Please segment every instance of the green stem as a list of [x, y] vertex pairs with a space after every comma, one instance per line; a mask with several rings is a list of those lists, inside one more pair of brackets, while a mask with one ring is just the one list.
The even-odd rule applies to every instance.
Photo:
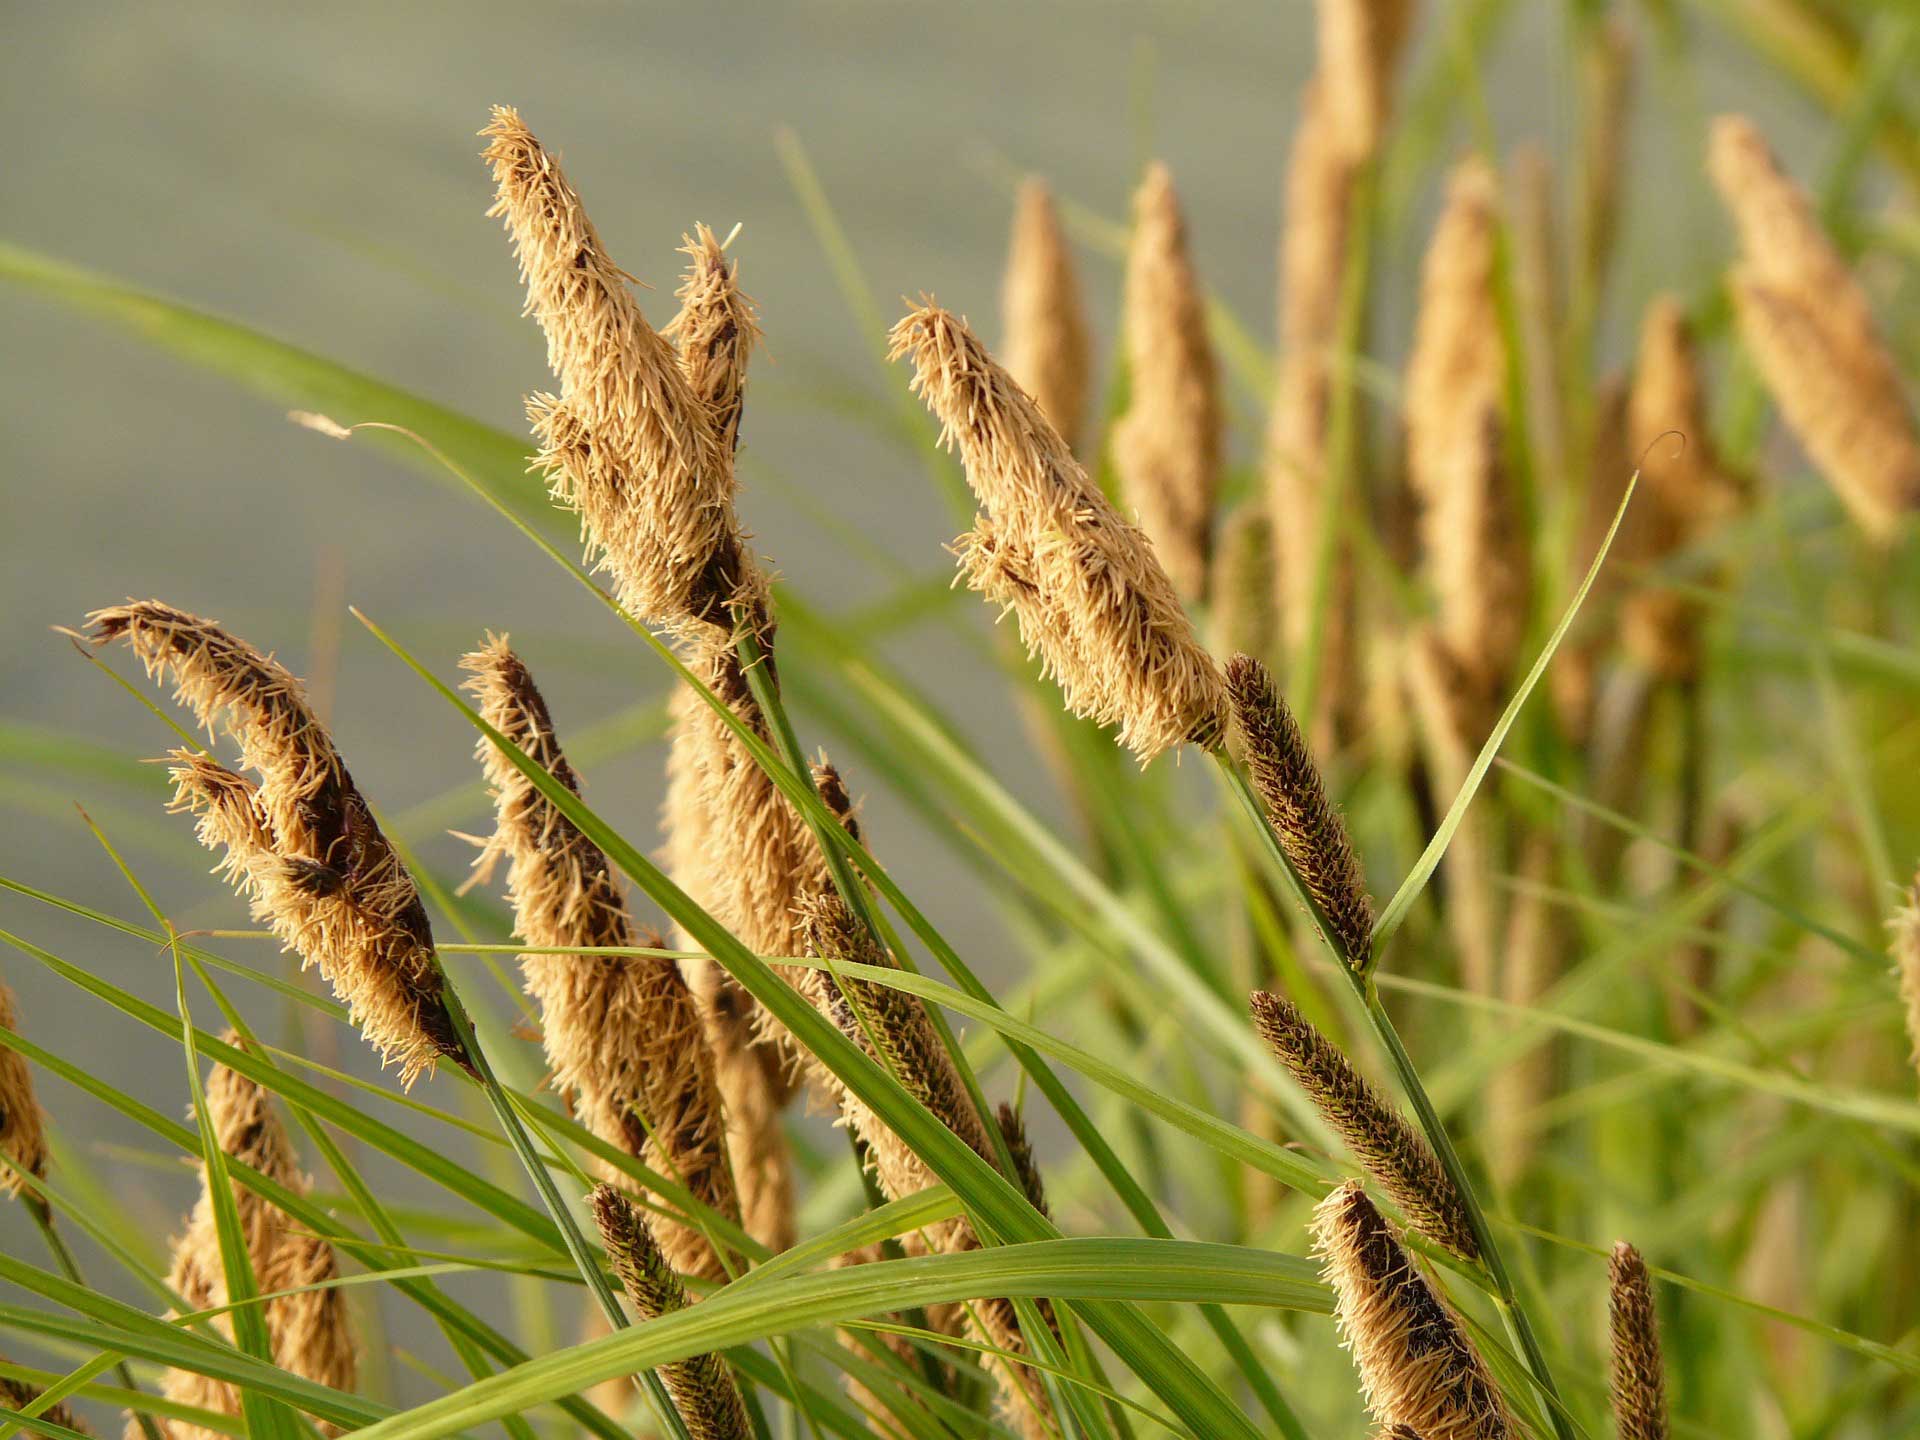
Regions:
[[[22, 1195], [22, 1202], [38, 1226], [50, 1254], [65, 1277], [75, 1285], [87, 1286], [75, 1256], [54, 1225], [51, 1208], [38, 1196]], [[142, 1409], [132, 1412], [146, 1440], [162, 1440], [161, 1432], [151, 1415]], [[139, 1392], [129, 1365], [123, 1358], [113, 1369], [125, 1390]]]

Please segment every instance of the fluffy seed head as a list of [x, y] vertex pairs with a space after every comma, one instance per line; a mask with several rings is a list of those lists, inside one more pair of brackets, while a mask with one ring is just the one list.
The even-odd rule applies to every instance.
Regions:
[[[44, 1118], [25, 1057], [13, 1049], [0, 1047], [0, 1149], [11, 1162], [0, 1175], [0, 1193], [24, 1199], [31, 1205], [43, 1204], [25, 1185], [22, 1174], [38, 1179], [45, 1176], [49, 1156], [44, 1130]], [[15, 993], [0, 982], [0, 1027], [10, 1032], [19, 1029]]]
[[1892, 543], [1907, 516], [1920, 508], [1920, 436], [1908, 407], [1900, 374], [1875, 322], [1868, 297], [1822, 229], [1804, 192], [1782, 171], [1758, 129], [1742, 116], [1721, 116], [1710, 136], [1709, 170], [1739, 229], [1743, 258], [1728, 277], [1742, 339], [1793, 433], [1869, 539], [1882, 546]]
[[225, 856], [219, 869], [303, 963], [317, 965], [366, 1037], [408, 1084], [441, 1057], [468, 1064], [448, 1013], [426, 913], [412, 878], [377, 824], [299, 683], [284, 667], [212, 622], [154, 600], [96, 610], [89, 618], [94, 645], [125, 639], [150, 675], [171, 677], [178, 698], [210, 732], [219, 724], [239, 744], [242, 767], [258, 776], [257, 786], [200, 753], [173, 751], [174, 810], [197, 814], [200, 842]]
[[[687, 1292], [661, 1252], [644, 1215], [619, 1189], [603, 1183], [589, 1193], [588, 1204], [601, 1233], [609, 1257], [636, 1314], [645, 1322], [682, 1310], [689, 1304]], [[747, 1440], [753, 1434], [736, 1384], [722, 1357], [712, 1352], [660, 1367], [660, 1377], [693, 1440]]]
[[1427, 1440], [1505, 1440], [1517, 1432], [1510, 1412], [1457, 1314], [1414, 1260], [1357, 1180], [1338, 1188], [1316, 1207], [1312, 1227], [1326, 1279], [1334, 1290], [1337, 1322], [1360, 1375], [1362, 1394], [1375, 1420], [1385, 1427], [1406, 1426]]
[[1071, 449], [1081, 442], [1091, 376], [1091, 337], [1079, 280], [1050, 189], [1043, 180], [1033, 176], [1020, 186], [1002, 291], [1003, 346], [1008, 374], [1028, 393]]
[[[343, 1291], [332, 1287], [266, 1300], [265, 1319], [273, 1362], [282, 1368], [335, 1388], [352, 1389], [357, 1367], [355, 1345]], [[207, 1119], [217, 1145], [228, 1158], [299, 1194], [310, 1188], [266, 1091], [256, 1082], [224, 1066], [214, 1066], [206, 1082]], [[334, 1250], [324, 1239], [298, 1227], [283, 1211], [235, 1179], [231, 1191], [242, 1237], [259, 1293], [328, 1282], [338, 1275]], [[175, 1240], [168, 1284], [194, 1311], [226, 1304], [228, 1291], [211, 1196], [203, 1169], [201, 1194], [182, 1234]], [[189, 1371], [169, 1369], [162, 1388], [169, 1399], [239, 1416], [241, 1400], [233, 1386]], [[215, 1432], [172, 1420], [167, 1428], [181, 1440], [216, 1440]], [[231, 1336], [231, 1318], [222, 1314], [212, 1322], [223, 1334]], [[238, 1048], [241, 1039], [230, 1031], [224, 1042]]]
[[729, 261], [713, 232], [702, 223], [682, 246], [690, 260], [682, 284], [675, 294], [682, 308], [662, 333], [677, 343], [683, 371], [695, 396], [707, 406], [710, 428], [729, 455], [737, 448], [749, 354], [759, 335], [753, 302], [739, 289], [736, 264]]
[[[734, 539], [732, 450], [712, 423], [714, 402], [695, 393], [671, 344], [648, 325], [628, 287], [629, 276], [611, 261], [579, 197], [558, 165], [511, 108], [495, 106], [483, 156], [492, 168], [497, 198], [489, 214], [505, 219], [528, 293], [527, 310], [543, 328], [560, 394], [532, 396], [528, 412], [542, 447], [537, 460], [558, 500], [579, 512], [588, 550], [612, 576], [621, 602], [638, 615], [669, 628], [719, 622], [713, 607], [727, 597], [712, 571], [716, 556], [727, 554]], [[696, 276], [692, 289], [705, 297], [712, 282]]]
[[1665, 1440], [1669, 1433], [1664, 1387], [1664, 1376], [1650, 1276], [1641, 1254], [1624, 1240], [1615, 1247], [1609, 1262], [1613, 1408], [1621, 1440]]
[[1218, 744], [1225, 720], [1225, 689], [1144, 534], [1118, 515], [1035, 405], [992, 359], [959, 319], [929, 303], [914, 308], [892, 331], [891, 357], [912, 360], [916, 389], [943, 425], [943, 439], [962, 455], [968, 480], [986, 509], [957, 547], [969, 585], [1016, 614], [1024, 640], [1062, 687], [1070, 709], [1099, 723], [1117, 725], [1121, 741], [1145, 761], [1185, 741], [1208, 747]]
[[1458, 165], [1449, 180], [1446, 204], [1425, 256], [1418, 319], [1407, 375], [1406, 423], [1410, 485], [1420, 501], [1423, 559], [1437, 599], [1439, 633], [1458, 659], [1498, 687], [1510, 673], [1522, 645], [1531, 583], [1530, 555], [1503, 458], [1503, 391], [1507, 361], [1496, 317], [1493, 277], [1497, 220], [1495, 175], [1484, 162], [1473, 158]]
[[1368, 157], [1377, 149], [1388, 117], [1395, 66], [1410, 27], [1412, 0], [1319, 0], [1318, 11], [1316, 84], [1324, 88], [1331, 106], [1329, 118], [1346, 151], [1356, 159]]
[[1275, 687], [1265, 665], [1241, 653], [1228, 661], [1227, 680], [1240, 747], [1254, 786], [1281, 847], [1331, 928], [1330, 938], [1350, 967], [1364, 972], [1371, 964], [1370, 945], [1374, 918], [1365, 880], [1342, 819], [1329, 798], [1300, 728]]
[[[521, 959], [527, 988], [540, 1005], [544, 1043], [555, 1087], [594, 1133], [681, 1185], [722, 1214], [737, 1215], [738, 1205], [727, 1159], [714, 1067], [693, 995], [672, 961], [634, 956], [528, 954]], [[496, 827], [475, 865], [483, 880], [502, 857], [508, 862], [507, 889], [519, 938], [537, 947], [642, 947], [660, 943], [635, 926], [608, 858], [484, 735], [477, 752], [494, 797]], [[570, 791], [579, 794], [578, 778], [561, 750], [550, 712], [528, 669], [503, 637], [489, 637], [485, 647], [462, 658], [483, 718]], [[726, 1271], [713, 1247], [697, 1227], [663, 1215], [658, 1222], [660, 1241], [674, 1269], [718, 1280]]]
[[1129, 406], [1113, 435], [1113, 458], [1125, 501], [1135, 509], [1178, 593], [1192, 600], [1206, 594], [1213, 513], [1221, 463], [1222, 424], [1216, 367], [1207, 333], [1204, 296], [1189, 252], [1184, 219], [1169, 169], [1158, 163], [1150, 167], [1135, 197], [1133, 231], [1128, 255], [1122, 320], [1129, 368]]
[[1468, 1261], [1480, 1253], [1461, 1199], [1425, 1140], [1356, 1070], [1349, 1059], [1281, 995], [1256, 990], [1250, 1000], [1257, 1027], [1270, 1048], [1344, 1142], [1424, 1236]]

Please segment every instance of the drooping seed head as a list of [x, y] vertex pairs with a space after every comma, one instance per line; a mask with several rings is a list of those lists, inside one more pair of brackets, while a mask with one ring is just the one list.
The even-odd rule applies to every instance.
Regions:
[[1185, 222], [1169, 169], [1157, 163], [1150, 167], [1135, 197], [1133, 231], [1128, 253], [1122, 321], [1128, 364], [1129, 407], [1113, 434], [1112, 453], [1124, 500], [1133, 508], [1179, 594], [1192, 600], [1206, 595], [1213, 515], [1221, 465], [1222, 425], [1217, 369], [1206, 327], [1205, 300], [1188, 247]]
[[1728, 277], [1741, 336], [1789, 426], [1867, 537], [1880, 546], [1889, 545], [1920, 503], [1920, 440], [1896, 363], [1879, 331], [1866, 293], [1821, 227], [1808, 197], [1781, 168], [1758, 129], [1744, 117], [1729, 115], [1716, 120], [1710, 137], [1709, 170], [1739, 230], [1743, 257]]
[[1664, 1374], [1651, 1281], [1644, 1259], [1633, 1246], [1622, 1240], [1614, 1249], [1609, 1262], [1613, 1410], [1621, 1440], [1666, 1440], [1669, 1432], [1664, 1387]]
[[[25, 1057], [10, 1047], [0, 1047], [0, 1150], [11, 1163], [0, 1169], [0, 1192], [39, 1207], [45, 1203], [28, 1188], [23, 1177], [44, 1178], [50, 1158], [44, 1129], [44, 1118]], [[0, 982], [0, 1027], [12, 1033], [18, 1030], [17, 1001], [11, 988]]]
[[1505, 1440], [1518, 1432], [1508, 1408], [1457, 1314], [1404, 1247], [1394, 1230], [1356, 1180], [1337, 1188], [1315, 1208], [1312, 1226], [1317, 1249], [1324, 1260], [1324, 1277], [1334, 1290], [1337, 1322], [1360, 1376], [1362, 1395], [1375, 1420], [1385, 1427], [1407, 1426], [1428, 1440]]
[[224, 854], [219, 872], [253, 902], [253, 909], [302, 960], [319, 968], [364, 1034], [408, 1084], [441, 1057], [468, 1064], [447, 1008], [428, 921], [415, 882], [379, 827], [298, 681], [283, 666], [213, 622], [156, 601], [138, 601], [93, 612], [89, 637], [96, 646], [124, 638], [150, 675], [171, 677], [179, 699], [209, 731], [221, 726], [239, 744], [242, 767], [258, 776], [257, 786], [205, 756], [179, 750], [173, 753], [174, 810], [196, 813], [201, 842]]
[[[712, 1059], [692, 992], [672, 961], [638, 956], [529, 954], [521, 959], [527, 988], [541, 1006], [542, 1032], [553, 1084], [592, 1132], [676, 1182], [722, 1215], [738, 1215]], [[659, 936], [644, 934], [635, 925], [606, 854], [547, 798], [488, 735], [480, 738], [477, 753], [495, 799], [495, 829], [475, 865], [481, 879], [504, 857], [516, 936], [538, 947], [658, 948]], [[526, 666], [504, 638], [489, 636], [485, 647], [462, 658], [482, 718], [568, 790], [578, 795], [579, 779], [561, 749], [549, 709]], [[720, 1257], [697, 1225], [663, 1215], [657, 1222], [661, 1243], [674, 1269], [718, 1280], [726, 1274]]]
[[1275, 993], [1255, 991], [1250, 1000], [1256, 1024], [1264, 1040], [1341, 1139], [1394, 1200], [1419, 1232], [1467, 1261], [1478, 1257], [1479, 1249], [1460, 1196], [1424, 1138], [1357, 1071], [1350, 1060], [1286, 999]]
[[1184, 741], [1211, 748], [1224, 732], [1225, 696], [1219, 673], [1200, 644], [1147, 538], [1115, 511], [1029, 397], [1014, 384], [958, 318], [929, 303], [915, 307], [892, 331], [891, 357], [912, 360], [916, 389], [942, 423], [944, 442], [960, 451], [970, 484], [986, 509], [957, 547], [969, 585], [1016, 614], [1024, 641], [1060, 684], [1071, 709], [1097, 723], [1116, 725], [1120, 740], [1145, 761]]
[[1374, 919], [1365, 879], [1342, 818], [1328, 796], [1305, 739], [1264, 665], [1246, 654], [1236, 654], [1227, 664], [1227, 680], [1241, 755], [1280, 846], [1329, 926], [1329, 936], [1350, 968], [1363, 973], [1371, 964], [1370, 945]]
[[1002, 290], [1003, 350], [1009, 375], [1030, 395], [1071, 449], [1081, 443], [1091, 377], [1091, 337], [1075, 264], [1048, 185], [1035, 176], [1020, 186]]

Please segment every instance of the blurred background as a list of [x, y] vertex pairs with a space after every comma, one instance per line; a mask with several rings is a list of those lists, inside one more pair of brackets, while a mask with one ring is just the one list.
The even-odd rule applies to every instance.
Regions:
[[[985, 606], [903, 608], [899, 597], [945, 586], [958, 516], [891, 428], [905, 373], [882, 368], [874, 319], [850, 301], [795, 179], [804, 161], [851, 241], [864, 294], [889, 321], [903, 296], [928, 291], [993, 335], [1013, 179], [1038, 170], [1071, 205], [1106, 367], [1119, 281], [1114, 242], [1142, 161], [1163, 158], [1178, 178], [1202, 274], [1257, 344], [1270, 345], [1281, 167], [1312, 50], [1311, 6], [1115, 0], [907, 5], [818, 0], [775, 6], [9, 4], [1, 50], [0, 239], [227, 316], [519, 435], [522, 394], [549, 381], [476, 151], [489, 104], [512, 103], [565, 162], [615, 256], [641, 280], [656, 324], [671, 315], [681, 232], [702, 220], [727, 233], [767, 332], [750, 384], [743, 449], [744, 508], [763, 552], [816, 609], [888, 619], [890, 656], [945, 705], [1005, 778], [1047, 815], [1059, 815], [981, 639]], [[468, 728], [345, 613], [356, 604], [445, 675], [487, 628], [508, 630], [542, 681], [565, 735], [597, 737], [582, 759], [591, 800], [633, 836], [652, 835], [663, 748], [642, 738], [666, 672], [565, 577], [459, 490], [371, 446], [337, 444], [287, 424], [281, 407], [17, 284], [0, 284], [0, 432], [6, 436], [0, 560], [0, 875], [140, 921], [141, 907], [74, 809], [80, 801], [180, 926], [246, 925], [182, 821], [162, 814], [159, 772], [125, 773], [171, 743], [165, 728], [49, 630], [126, 596], [159, 596], [227, 623], [311, 679], [362, 786], [438, 875], [458, 878], [467, 850], [446, 832], [485, 824]], [[1698, 292], [1724, 264], [1729, 242], [1700, 168], [1705, 119], [1732, 104], [1760, 117], [1790, 168], [1810, 172], [1831, 147], [1828, 114], [1751, 48], [1739, 5], [1634, 8], [1643, 63], [1612, 316], [1635, 316], [1656, 286]], [[1425, 14], [1406, 71], [1408, 111], [1449, 81], [1451, 43], [1482, 44], [1488, 120], [1501, 148], [1536, 137], [1560, 160], [1572, 143], [1576, 82], [1568, 6], [1479, 3]], [[31, 1035], [172, 1114], [187, 1102], [179, 1051], [9, 952], [0, 961]], [[1457, 105], [1403, 135], [1389, 168], [1382, 355], [1397, 364], [1442, 164], [1474, 139]], [[875, 842], [910, 891], [997, 983], [996, 918], [979, 910], [942, 839], [851, 766]], [[156, 1239], [175, 1226], [195, 1183], [184, 1164], [154, 1161], [134, 1128], [51, 1080], [43, 1098], [96, 1142], [84, 1161], [135, 1187]], [[1, 892], [0, 924], [171, 1008], [169, 957]], [[1231, 446], [1244, 485], [1266, 399], [1235, 369]], [[230, 954], [292, 968], [267, 946], [234, 943]], [[325, 1058], [362, 1072], [372, 1061], [358, 1046]], [[801, 698], [808, 742], [835, 741]]]

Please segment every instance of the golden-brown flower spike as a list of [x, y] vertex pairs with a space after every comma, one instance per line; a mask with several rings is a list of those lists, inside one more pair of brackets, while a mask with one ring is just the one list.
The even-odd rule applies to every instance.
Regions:
[[1137, 513], [1178, 593], [1191, 601], [1206, 595], [1213, 515], [1221, 465], [1222, 423], [1216, 366], [1207, 332], [1204, 296], [1189, 252], [1185, 222], [1169, 169], [1152, 164], [1136, 194], [1122, 317], [1129, 371], [1129, 404], [1113, 435], [1113, 459], [1124, 499]]
[[1091, 338], [1082, 292], [1070, 250], [1048, 185], [1037, 177], [1029, 177], [1020, 187], [1002, 290], [1003, 347], [1008, 373], [1034, 400], [1072, 450], [1081, 444], [1091, 376]]
[[1328, 796], [1305, 739], [1264, 665], [1245, 654], [1231, 657], [1226, 671], [1241, 755], [1277, 840], [1332, 933], [1328, 935], [1350, 968], [1362, 973], [1371, 966], [1370, 946], [1374, 917], [1365, 879], [1342, 819]]
[[1465, 1260], [1474, 1260], [1480, 1253], [1461, 1198], [1426, 1141], [1356, 1070], [1351, 1061], [1286, 999], [1275, 993], [1254, 991], [1250, 1001], [1257, 1028], [1278, 1059], [1357, 1158], [1389, 1194], [1418, 1232]]
[[671, 344], [648, 325], [628, 287], [629, 277], [610, 259], [581, 201], [556, 162], [510, 107], [494, 107], [483, 157], [492, 168], [497, 198], [490, 214], [505, 218], [528, 292], [527, 309], [543, 328], [560, 395], [534, 395], [528, 409], [542, 447], [539, 461], [558, 499], [578, 511], [589, 550], [614, 578], [618, 597], [634, 613], [663, 626], [727, 622], [715, 603], [727, 598], [709, 568], [734, 540], [731, 451], [710, 422], [709, 402], [696, 395]]
[[[235, 1179], [231, 1183], [239, 1228], [260, 1294], [298, 1286], [325, 1287], [266, 1300], [264, 1310], [273, 1364], [335, 1389], [352, 1390], [358, 1365], [344, 1292], [328, 1283], [338, 1276], [333, 1249], [323, 1238], [296, 1227], [286, 1213]], [[233, 1070], [216, 1064], [206, 1082], [207, 1118], [216, 1143], [229, 1159], [298, 1194], [310, 1189], [264, 1087]], [[194, 1311], [225, 1305], [228, 1293], [212, 1199], [202, 1174], [202, 1192], [183, 1232], [174, 1243], [168, 1285]], [[240, 1397], [232, 1385], [185, 1370], [168, 1369], [162, 1390], [168, 1399], [235, 1416], [242, 1414]], [[218, 1433], [174, 1419], [167, 1426], [176, 1440], [217, 1440]], [[231, 1318], [223, 1313], [212, 1322], [230, 1337]], [[225, 1043], [239, 1047], [240, 1037], [228, 1032]], [[138, 1425], [128, 1424], [128, 1437], [140, 1435]]]
[[1490, 167], [1477, 158], [1463, 161], [1450, 176], [1446, 202], [1424, 259], [1418, 320], [1407, 375], [1406, 418], [1409, 482], [1420, 501], [1423, 559], [1438, 602], [1438, 632], [1458, 663], [1467, 667], [1497, 692], [1515, 664], [1524, 636], [1531, 582], [1530, 552], [1503, 459], [1503, 394], [1507, 362], [1495, 308], [1496, 179]]
[[173, 752], [174, 809], [196, 813], [200, 842], [225, 855], [220, 870], [289, 949], [320, 969], [365, 1036], [408, 1085], [441, 1058], [469, 1065], [447, 1008], [427, 916], [412, 878], [376, 822], [295, 677], [277, 662], [213, 622], [156, 601], [138, 601], [92, 613], [90, 637], [96, 646], [125, 638], [150, 675], [169, 675], [179, 699], [209, 731], [219, 723], [240, 746], [242, 767], [259, 776], [258, 787], [201, 754]]
[[[49, 1157], [44, 1128], [44, 1118], [25, 1057], [11, 1047], [0, 1047], [0, 1150], [10, 1163], [0, 1168], [0, 1193], [17, 1198], [45, 1214], [45, 1201], [28, 1187], [24, 1177], [44, 1178]], [[12, 989], [0, 982], [0, 1027], [12, 1033], [18, 1029], [17, 1003]]]
[[[0, 1405], [18, 1413], [38, 1399], [42, 1391], [22, 1381], [0, 1377]], [[83, 1434], [92, 1434], [91, 1430], [74, 1414], [65, 1402], [57, 1402], [41, 1412], [41, 1416], [48, 1424]], [[52, 1432], [35, 1428], [29, 1424], [20, 1432], [39, 1440], [55, 1440]]]
[[[635, 956], [528, 954], [521, 959], [527, 988], [540, 1004], [544, 1043], [555, 1087], [594, 1133], [685, 1188], [706, 1205], [731, 1218], [738, 1214], [712, 1060], [692, 993], [673, 961]], [[535, 947], [658, 947], [660, 937], [639, 932], [606, 855], [545, 797], [488, 736], [476, 748], [495, 801], [495, 829], [475, 865], [483, 880], [502, 857], [508, 862], [507, 888], [518, 938]], [[579, 794], [578, 778], [560, 748], [550, 712], [528, 669], [504, 637], [489, 637], [485, 647], [462, 658], [481, 717], [570, 791]], [[719, 1281], [727, 1272], [713, 1246], [697, 1225], [662, 1215], [656, 1224], [662, 1249], [675, 1270]]]
[[1614, 1248], [1609, 1263], [1613, 1409], [1620, 1440], [1667, 1440], [1669, 1432], [1663, 1369], [1651, 1281], [1644, 1259], [1633, 1246], [1623, 1240]]
[[1212, 748], [1225, 731], [1225, 688], [1144, 534], [1115, 511], [1035, 405], [992, 359], [960, 319], [930, 303], [915, 307], [891, 332], [891, 357], [912, 360], [916, 389], [942, 424], [944, 442], [959, 449], [970, 484], [986, 509], [958, 546], [962, 569], [972, 587], [1016, 614], [1024, 641], [1060, 684], [1071, 709], [1097, 723], [1116, 725], [1120, 740], [1145, 761], [1185, 741]]
[[[851, 1041], [882, 1065], [964, 1143], [992, 1164], [995, 1154], [986, 1120], [975, 1107], [919, 998], [871, 982], [837, 981], [823, 969], [793, 970], [794, 981], [811, 1003]], [[827, 1075], [825, 1081], [838, 1100], [845, 1121], [862, 1144], [880, 1190], [890, 1199], [900, 1199], [939, 1183], [931, 1170], [866, 1104]], [[891, 964], [865, 927], [830, 889], [802, 901], [802, 929], [808, 955], [873, 965]], [[991, 1358], [987, 1363], [999, 1385], [1002, 1416], [1032, 1440], [1053, 1434], [1048, 1405], [1038, 1377], [1024, 1364]], [[997, 1298], [972, 1301], [960, 1319], [976, 1340], [1017, 1356], [1028, 1348], [1012, 1303]], [[979, 1237], [965, 1217], [955, 1217], [901, 1238], [906, 1253], [954, 1253], [979, 1248]], [[1007, 1137], [1017, 1170], [1013, 1178], [1037, 1205], [1043, 1197], [1028, 1147], [1015, 1119], [1015, 1135]]]
[[[643, 1214], [622, 1191], [603, 1182], [589, 1194], [588, 1201], [614, 1269], [636, 1314], [645, 1322], [685, 1309], [689, 1302], [685, 1288], [664, 1257]], [[748, 1440], [752, 1433], [737, 1385], [720, 1354], [706, 1353], [660, 1367], [660, 1377], [692, 1440]]]
[[1883, 546], [1892, 543], [1905, 518], [1920, 508], [1920, 435], [1909, 410], [1898, 368], [1875, 322], [1868, 297], [1822, 229], [1806, 194], [1782, 171], [1758, 129], [1744, 117], [1731, 115], [1716, 120], [1710, 136], [1709, 170], [1739, 228], [1744, 260], [1730, 271], [1729, 283], [1742, 338], [1788, 424], [1869, 540]]
[[736, 264], [728, 260], [720, 242], [703, 223], [685, 241], [682, 252], [690, 256], [686, 276], [676, 294], [682, 308], [662, 333], [678, 344], [682, 368], [695, 395], [708, 407], [710, 427], [729, 454], [737, 448], [749, 354], [759, 335], [753, 302], [739, 289]]
[[1390, 1222], [1377, 1209], [1356, 1180], [1334, 1190], [1314, 1211], [1312, 1226], [1325, 1277], [1334, 1290], [1336, 1320], [1359, 1373], [1363, 1398], [1376, 1421], [1385, 1427], [1406, 1426], [1427, 1440], [1505, 1440], [1519, 1432], [1508, 1408], [1457, 1314], [1405, 1248]]
[[1890, 948], [1898, 987], [1905, 1009], [1906, 1024], [1912, 1061], [1920, 1071], [1920, 873], [1906, 894], [1906, 903], [1895, 914], [1890, 922], [1891, 940]]

